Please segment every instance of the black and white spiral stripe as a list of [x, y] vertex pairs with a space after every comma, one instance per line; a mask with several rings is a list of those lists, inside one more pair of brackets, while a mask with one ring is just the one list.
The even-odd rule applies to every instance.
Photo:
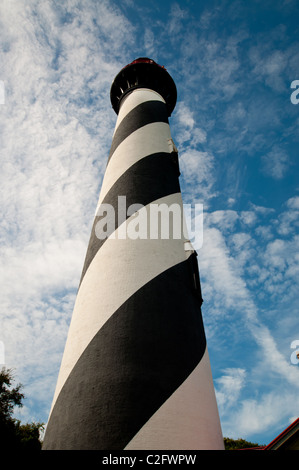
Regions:
[[95, 228], [99, 217], [96, 213], [65, 349], [44, 442], [43, 449], [181, 449], [222, 448], [222, 439], [200, 307], [201, 299], [194, 283], [197, 263], [194, 252], [185, 248], [185, 239], [141, 239], [117, 238], [117, 232], [130, 221], [130, 217], [117, 223], [117, 196], [126, 196], [127, 206], [136, 203], [144, 205], [142, 210], [148, 212], [151, 203], [182, 204], [178, 175], [177, 163], [170, 147], [171, 138], [165, 103], [160, 95], [148, 89], [137, 89], [127, 96], [120, 109], [99, 200], [98, 209], [104, 204], [110, 204], [115, 208], [116, 218], [115, 232], [105, 239], [97, 238]]

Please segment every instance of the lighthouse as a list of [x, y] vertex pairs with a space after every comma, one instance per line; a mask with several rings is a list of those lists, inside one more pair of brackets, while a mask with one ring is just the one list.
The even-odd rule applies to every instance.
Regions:
[[80, 450], [134, 450], [223, 449], [223, 441], [201, 311], [202, 298], [196, 253], [188, 239], [179, 180], [180, 174], [178, 152], [171, 135], [169, 121], [177, 99], [176, 85], [166, 69], [148, 58], [139, 58], [123, 68], [114, 79], [110, 92], [111, 104], [117, 115], [117, 119], [73, 312], [45, 435], [43, 449]]

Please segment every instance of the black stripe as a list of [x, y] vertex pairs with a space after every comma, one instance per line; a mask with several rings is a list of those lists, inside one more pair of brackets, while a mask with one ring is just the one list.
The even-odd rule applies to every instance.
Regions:
[[124, 117], [117, 129], [114, 135], [109, 155], [108, 162], [116, 149], [124, 139], [128, 137], [132, 133], [138, 129], [148, 124], [156, 122], [161, 122], [168, 123], [168, 115], [167, 111], [166, 106], [163, 102], [159, 101], [147, 101], [137, 106]]
[[[114, 207], [115, 215], [115, 220], [111, 221], [112, 225], [115, 229], [119, 226], [118, 222], [118, 196], [126, 196], [126, 213], [129, 206], [133, 204], [141, 204], [144, 206], [158, 199], [174, 193], [180, 192], [180, 188], [177, 171], [173, 155], [168, 153], [157, 153], [148, 156], [135, 163], [120, 177], [108, 192], [101, 204], [109, 204]], [[80, 284], [91, 262], [95, 255], [107, 238], [100, 239], [98, 234], [95, 230], [97, 224], [104, 215], [95, 217], [80, 282]], [[108, 236], [115, 230], [113, 229], [106, 235]]]
[[165, 271], [140, 289], [119, 308], [102, 327], [89, 344], [77, 362], [65, 383], [56, 401], [48, 424], [44, 442], [44, 449], [123, 449], [150, 418], [187, 378], [201, 360], [206, 347], [206, 343], [199, 301], [192, 291], [192, 279], [190, 275], [190, 259]]

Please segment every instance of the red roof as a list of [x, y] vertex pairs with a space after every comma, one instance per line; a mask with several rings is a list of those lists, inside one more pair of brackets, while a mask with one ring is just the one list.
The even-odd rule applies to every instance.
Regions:
[[143, 57], [136, 59], [129, 64], [124, 67], [123, 68], [122, 70], [129, 66], [134, 65], [132, 64], [143, 63], [147, 63], [154, 64], [164, 69], [165, 69], [165, 67], [158, 64], [153, 60], [146, 57]]
[[[279, 443], [279, 441], [283, 440], [284, 436], [286, 438], [288, 434], [289, 434], [293, 435], [296, 431], [296, 427], [297, 428], [299, 429], [299, 418], [298, 418], [289, 426], [264, 448], [264, 450], [268, 450], [272, 449], [275, 445]], [[294, 432], [292, 433], [291, 431], [293, 430]]]

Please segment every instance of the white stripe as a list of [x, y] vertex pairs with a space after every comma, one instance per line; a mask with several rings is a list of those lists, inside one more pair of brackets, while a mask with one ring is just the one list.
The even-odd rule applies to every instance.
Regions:
[[126, 115], [136, 107], [144, 102], [151, 101], [160, 101], [166, 104], [165, 100], [163, 99], [161, 95], [154, 91], [149, 89], [144, 88], [140, 88], [135, 90], [126, 96], [121, 102], [121, 106], [118, 115], [115, 128], [113, 135], [114, 135], [119, 125]]
[[[94, 336], [115, 311], [133, 294], [152, 279], [169, 268], [185, 260], [190, 256], [191, 252], [184, 249], [184, 239], [159, 239], [155, 240], [147, 239], [117, 239], [120, 231], [132, 221], [132, 216], [125, 222], [107, 239], [93, 259], [85, 274], [78, 292], [70, 326], [54, 397], [52, 408], [62, 387], [77, 361]], [[183, 210], [181, 193], [176, 193], [157, 200], [141, 209], [137, 213], [146, 212], [147, 218], [151, 204], [180, 204], [182, 217]], [[116, 239], [111, 238], [116, 235]]]
[[185, 381], [158, 410], [126, 446], [125, 450], [224, 450], [223, 440], [212, 377], [209, 358], [207, 348], [203, 357], [198, 365]]
[[169, 142], [168, 142], [171, 137], [169, 125], [165, 123], [158, 122], [149, 124], [140, 128], [131, 134], [117, 147], [110, 160], [106, 169], [98, 202], [97, 209], [103, 200], [109, 190], [124, 172], [128, 170], [132, 165], [148, 155], [160, 152], [170, 152]]

